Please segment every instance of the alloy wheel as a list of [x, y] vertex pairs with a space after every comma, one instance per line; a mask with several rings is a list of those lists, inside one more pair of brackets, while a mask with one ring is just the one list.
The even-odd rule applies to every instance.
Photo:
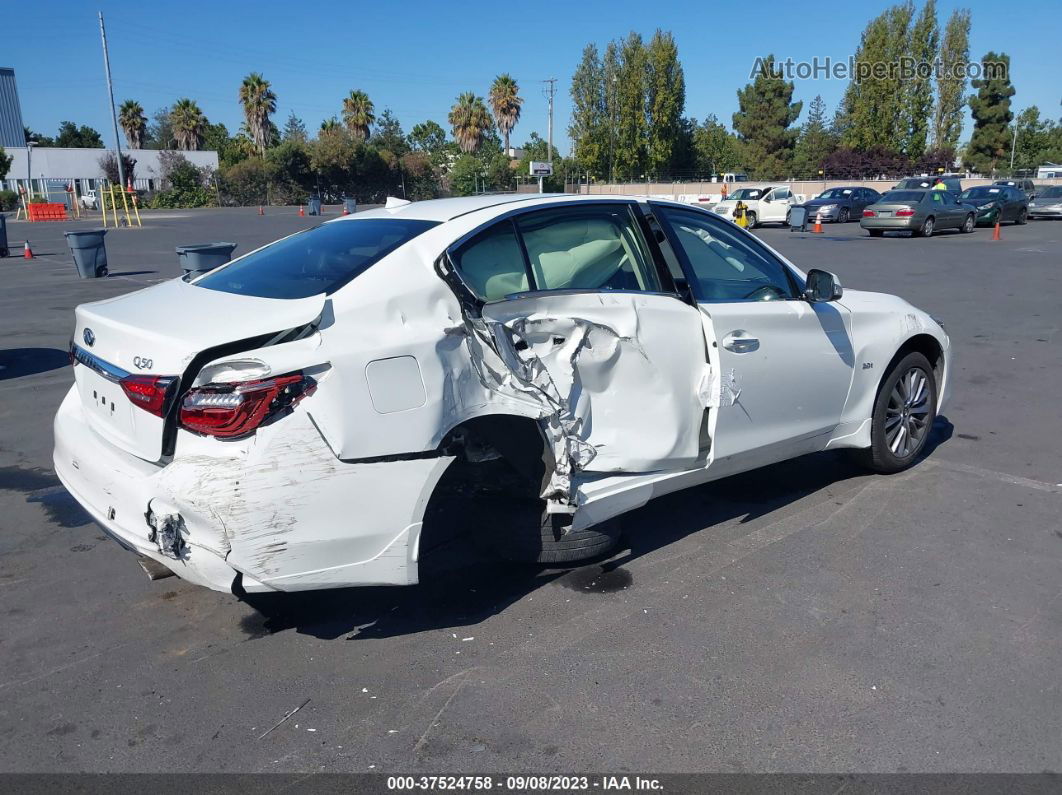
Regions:
[[886, 442], [892, 454], [901, 459], [910, 457], [919, 450], [928, 430], [929, 403], [930, 391], [928, 381], [929, 375], [919, 367], [913, 367], [906, 371], [897, 381], [890, 395], [887, 408], [884, 427]]
[[922, 230], [922, 235], [925, 237], [931, 237], [933, 233], [934, 229], [934, 219], [931, 217], [926, 219], [923, 225]]
[[849, 212], [848, 208], [841, 208], [839, 215], [839, 223], [843, 224], [849, 222]]

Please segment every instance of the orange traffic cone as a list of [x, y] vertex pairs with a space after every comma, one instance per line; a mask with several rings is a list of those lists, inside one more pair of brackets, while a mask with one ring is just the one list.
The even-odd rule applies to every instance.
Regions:
[[997, 241], [1001, 240], [1001, 227], [999, 222], [997, 221], [994, 227], [992, 238], [993, 241]]
[[265, 214], [263, 206], [259, 206], [259, 209], [258, 214], [261, 216]]
[[349, 215], [349, 211], [347, 209], [345, 205], [344, 204], [341, 215], [345, 216]]
[[821, 222], [821, 216], [816, 215], [813, 229], [813, 233], [818, 234], [822, 234], [823, 232]]
[[298, 214], [301, 218], [305, 216], [305, 211], [304, 209], [301, 205], [299, 208]]
[[31, 249], [30, 243], [27, 239], [24, 246], [24, 259], [29, 260], [35, 258]]

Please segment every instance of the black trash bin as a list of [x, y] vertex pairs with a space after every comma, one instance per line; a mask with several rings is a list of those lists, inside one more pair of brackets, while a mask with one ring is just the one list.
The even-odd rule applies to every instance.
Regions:
[[191, 275], [197, 275], [211, 270], [230, 261], [233, 250], [237, 247], [237, 244], [225, 242], [214, 242], [216, 243], [193, 244], [176, 247], [179, 262], [186, 276]]
[[312, 216], [317, 216], [321, 215], [322, 201], [320, 195], [312, 195], [308, 201], [308, 213]]
[[9, 251], [6, 224], [6, 215], [0, 212], [0, 257], [8, 257], [10, 253]]
[[80, 278], [84, 279], [105, 277], [108, 272], [107, 256], [103, 237], [107, 234], [107, 229], [93, 229], [89, 230], [68, 231], [64, 233], [68, 245], [70, 249]]
[[352, 214], [356, 212], [357, 203], [355, 198], [348, 197], [344, 196], [342, 200], [345, 213]]

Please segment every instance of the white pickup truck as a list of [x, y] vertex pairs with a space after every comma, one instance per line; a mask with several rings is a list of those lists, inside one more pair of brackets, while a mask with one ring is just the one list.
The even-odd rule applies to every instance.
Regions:
[[802, 204], [806, 197], [802, 194], [793, 194], [790, 185], [785, 184], [753, 187], [742, 187], [735, 190], [724, 200], [712, 207], [712, 211], [733, 220], [734, 209], [739, 201], [743, 202], [747, 209], [748, 227], [752, 228], [765, 223], [788, 223], [790, 207], [795, 204]]

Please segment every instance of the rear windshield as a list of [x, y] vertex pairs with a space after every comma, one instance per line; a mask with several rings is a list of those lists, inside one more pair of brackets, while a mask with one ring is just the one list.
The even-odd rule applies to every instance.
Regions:
[[894, 202], [917, 202], [921, 201], [924, 195], [924, 191], [898, 190], [892, 190], [884, 194], [879, 201], [883, 203]]
[[1043, 192], [1039, 194], [1038, 198], [1062, 198], [1062, 186], [1047, 187]]
[[933, 186], [930, 180], [924, 178], [902, 179], [895, 187], [895, 189], [930, 188]]
[[[969, 189], [960, 195], [962, 199], [972, 199], [989, 198], [993, 199], [1002, 197], [1004, 195], [1002, 189], [998, 187], [992, 187], [983, 186]], [[998, 185], [1002, 183], [995, 183]]]
[[733, 192], [729, 197], [731, 200], [753, 200], [758, 199], [761, 195], [762, 191], [759, 189], [744, 188]]
[[195, 285], [214, 290], [257, 297], [291, 299], [304, 298], [322, 293], [331, 294], [363, 272], [387, 254], [435, 225], [433, 221], [402, 219], [354, 219], [323, 224], [299, 233], [270, 245], [199, 279]]

